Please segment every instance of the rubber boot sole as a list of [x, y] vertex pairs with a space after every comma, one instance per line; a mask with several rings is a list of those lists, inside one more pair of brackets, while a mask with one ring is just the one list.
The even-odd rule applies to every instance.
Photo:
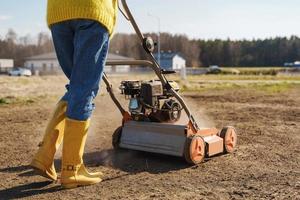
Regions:
[[71, 189], [79, 187], [89, 186], [100, 183], [101, 181], [102, 183], [102, 178], [99, 182], [87, 184], [74, 183], [66, 184], [61, 184], [62, 188], [65, 189]]
[[49, 179], [53, 181], [57, 181], [57, 177], [55, 178], [47, 174], [46, 172], [47, 171], [40, 169], [44, 167], [36, 161], [35, 162], [30, 164], [30, 167], [33, 169], [34, 173], [34, 174], [39, 175], [45, 178]]

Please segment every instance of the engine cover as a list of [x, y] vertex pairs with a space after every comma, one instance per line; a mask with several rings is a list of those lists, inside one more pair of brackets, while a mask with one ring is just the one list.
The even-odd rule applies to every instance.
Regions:
[[143, 97], [143, 102], [151, 106], [153, 106], [155, 105], [157, 101], [157, 97], [163, 95], [163, 90], [161, 82], [157, 81], [152, 81], [150, 82], [146, 82], [141, 84], [141, 91], [140, 95], [142, 99]]

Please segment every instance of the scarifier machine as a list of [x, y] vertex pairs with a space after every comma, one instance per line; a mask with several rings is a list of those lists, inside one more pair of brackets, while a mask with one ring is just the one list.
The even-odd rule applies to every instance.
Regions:
[[[141, 44], [150, 60], [141, 60], [107, 61], [106, 65], [111, 66], [126, 65], [151, 67], [157, 76], [159, 80], [143, 81], [122, 81], [120, 87], [121, 92], [129, 101], [129, 111], [125, 110], [117, 99], [113, 92], [111, 83], [109, 82], [106, 74], [103, 75], [103, 79], [107, 87], [107, 90], [123, 117], [122, 126], [116, 129], [113, 135], [112, 141], [114, 148], [121, 148], [163, 154], [185, 158], [188, 163], [195, 164], [199, 164], [206, 157], [210, 157], [219, 154], [233, 152], [237, 141], [237, 135], [235, 129], [230, 126], [226, 127], [221, 130], [214, 128], [200, 128], [194, 118], [182, 97], [178, 94], [179, 88], [176, 82], [168, 81], [165, 75], [175, 73], [174, 71], [169, 71], [161, 69], [153, 54], [155, 47], [155, 43], [151, 37], [145, 37], [141, 32], [127, 4], [126, 0], [122, 0], [119, 6], [120, 10], [124, 16], [132, 25], [141, 42]], [[186, 125], [179, 125], [175, 123], [180, 119], [183, 110], [187, 116], [187, 120]]]

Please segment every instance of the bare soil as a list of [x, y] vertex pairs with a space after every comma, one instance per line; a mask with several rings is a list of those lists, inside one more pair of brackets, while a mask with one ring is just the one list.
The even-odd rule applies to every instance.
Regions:
[[[233, 90], [229, 89], [214, 91], [201, 91], [201, 93], [185, 93], [184, 96], [199, 120], [201, 126], [215, 126], [219, 128], [228, 125], [235, 126], [238, 133], [238, 145], [236, 151], [232, 154], [223, 155], [208, 159], [198, 166], [188, 166], [183, 159], [174, 157], [126, 150], [113, 151], [111, 143], [111, 135], [120, 124], [122, 118], [103, 88], [96, 100], [96, 106], [83, 160], [91, 171], [102, 171], [105, 175], [103, 182], [96, 185], [68, 190], [62, 190], [59, 184], [50, 182], [42, 177], [34, 175], [28, 165], [37, 149], [37, 145], [43, 137], [43, 131], [59, 96], [63, 94], [65, 79], [61, 77], [32, 78], [32, 80], [0, 77], [0, 98], [6, 98], [12, 101], [7, 104], [0, 104], [0, 199], [127, 199], [230, 199], [300, 199], [300, 88], [296, 87], [279, 93], [267, 93], [253, 89], [242, 88]], [[60, 150], [55, 159], [56, 168], [60, 172]], [[119, 96], [125, 106], [126, 102], [123, 97]], [[120, 79], [114, 79], [115, 84]]]

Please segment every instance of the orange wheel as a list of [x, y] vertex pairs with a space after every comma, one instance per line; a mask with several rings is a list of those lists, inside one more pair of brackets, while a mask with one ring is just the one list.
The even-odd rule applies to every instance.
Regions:
[[232, 153], [235, 149], [237, 142], [237, 135], [235, 130], [234, 127], [229, 126], [224, 128], [223, 128], [220, 134], [220, 137], [223, 138], [224, 142], [224, 152], [227, 153]]
[[197, 135], [195, 135], [187, 138], [185, 148], [185, 155], [184, 155], [187, 162], [191, 164], [198, 164], [202, 162], [205, 156], [205, 143], [202, 137]]

